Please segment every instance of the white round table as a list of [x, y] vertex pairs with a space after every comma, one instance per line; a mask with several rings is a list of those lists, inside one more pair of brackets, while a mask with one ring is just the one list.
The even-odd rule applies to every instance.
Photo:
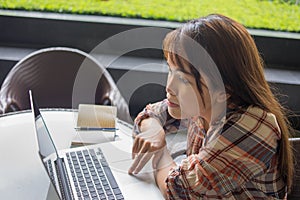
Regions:
[[[0, 167], [0, 199], [32, 199], [44, 199], [49, 187], [49, 181], [38, 154], [38, 148], [37, 141], [34, 129], [33, 118], [31, 111], [23, 111], [21, 112], [10, 113], [0, 117], [0, 158], [1, 162]], [[76, 112], [69, 110], [61, 110], [53, 109], [43, 110], [41, 112], [52, 135], [55, 143], [58, 149], [68, 148], [75, 133], [74, 126], [76, 122]]]
[[[11, 113], [4, 115], [0, 115], [0, 158], [1, 162], [0, 167], [0, 199], [6, 200], [41, 200], [46, 199], [50, 183], [48, 176], [40, 159], [38, 151], [38, 146], [34, 128], [34, 121], [32, 111], [26, 111]], [[155, 184], [153, 173], [145, 173], [138, 176], [131, 176], [127, 174], [127, 170], [130, 166], [132, 162], [131, 158], [132, 132], [132, 127], [124, 122], [117, 120], [117, 141], [113, 142], [105, 142], [100, 144], [102, 149], [105, 154], [113, 172], [119, 184], [125, 199], [163, 199], [161, 194]], [[70, 147], [72, 141], [78, 134], [75, 129], [77, 122], [77, 111], [65, 109], [40, 109], [46, 124], [55, 144], [58, 149], [65, 149]]]

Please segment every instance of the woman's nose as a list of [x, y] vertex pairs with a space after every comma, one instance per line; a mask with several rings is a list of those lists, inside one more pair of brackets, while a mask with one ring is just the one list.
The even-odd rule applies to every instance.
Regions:
[[173, 91], [171, 89], [167, 87], [166, 89], [167, 95], [167, 96], [171, 95], [169, 96], [174, 96], [175, 95]]
[[174, 84], [173, 77], [171, 76], [169, 76], [167, 82], [166, 88], [166, 92], [171, 95], [176, 95], [175, 82]]

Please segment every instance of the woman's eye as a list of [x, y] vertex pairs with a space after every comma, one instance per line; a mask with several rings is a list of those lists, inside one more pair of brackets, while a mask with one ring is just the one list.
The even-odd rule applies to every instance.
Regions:
[[181, 81], [185, 84], [189, 84], [189, 81], [185, 78], [183, 76], [179, 76], [180, 81]]

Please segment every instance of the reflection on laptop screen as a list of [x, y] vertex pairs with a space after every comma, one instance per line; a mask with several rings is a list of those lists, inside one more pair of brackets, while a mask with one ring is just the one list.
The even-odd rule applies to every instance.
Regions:
[[49, 134], [49, 132], [46, 126], [42, 116], [36, 103], [34, 102], [31, 90], [29, 91], [31, 107], [32, 111], [34, 114], [35, 127], [38, 141], [38, 143], [40, 154], [43, 158], [46, 157], [51, 154], [56, 152], [56, 149], [52, 140]]

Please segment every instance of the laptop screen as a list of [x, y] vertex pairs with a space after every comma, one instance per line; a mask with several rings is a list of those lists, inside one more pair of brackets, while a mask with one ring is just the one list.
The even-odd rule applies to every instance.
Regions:
[[43, 118], [40, 112], [39, 108], [33, 98], [33, 94], [32, 94], [31, 90], [29, 90], [29, 94], [30, 98], [31, 109], [34, 115], [34, 123], [37, 136], [38, 143], [40, 155], [44, 158], [48, 156], [53, 153], [57, 153], [57, 151], [53, 141], [47, 128]]

